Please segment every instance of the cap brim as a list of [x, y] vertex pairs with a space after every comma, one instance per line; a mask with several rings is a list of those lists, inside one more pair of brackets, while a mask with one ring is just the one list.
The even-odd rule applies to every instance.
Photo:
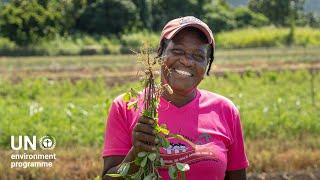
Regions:
[[210, 45], [211, 44], [213, 43], [213, 39], [210, 35], [210, 34], [207, 29], [202, 26], [198, 24], [186, 24], [184, 25], [183, 25], [166, 35], [164, 37], [167, 39], [172, 39], [178, 32], [187, 27], [194, 27], [198, 29], [205, 34], [206, 37]]

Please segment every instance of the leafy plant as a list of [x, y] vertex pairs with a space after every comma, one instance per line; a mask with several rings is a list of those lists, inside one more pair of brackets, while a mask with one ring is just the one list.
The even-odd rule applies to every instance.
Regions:
[[[154, 67], [162, 63], [162, 61], [157, 61], [157, 58], [151, 58], [151, 50], [149, 50], [148, 46], [144, 45], [142, 49], [141, 47], [140, 53], [136, 53], [138, 61], [143, 64], [145, 69], [144, 74], [143, 87], [144, 85], [143, 102], [143, 108], [142, 115], [152, 119], [156, 122], [153, 126], [157, 133], [156, 137], [159, 139], [160, 143], [156, 145], [156, 152], [139, 152], [136, 158], [133, 162], [127, 163], [122, 163], [118, 170], [118, 174], [108, 174], [109, 176], [116, 177], [123, 177], [127, 179], [138, 179], [151, 180], [160, 179], [161, 177], [157, 169], [161, 167], [169, 167], [169, 174], [171, 179], [177, 179], [177, 174], [181, 172], [181, 179], [185, 179], [185, 174], [184, 172], [189, 170], [190, 168], [188, 164], [178, 163], [174, 166], [169, 166], [165, 165], [164, 161], [160, 155], [160, 147], [168, 148], [170, 144], [167, 138], [175, 138], [187, 141], [189, 144], [190, 142], [182, 136], [178, 134], [172, 134], [166, 127], [166, 125], [159, 125], [158, 120], [158, 111], [157, 111], [160, 100], [160, 97], [163, 92], [166, 91], [171, 94], [173, 93], [171, 87], [167, 84], [162, 86], [157, 83], [155, 79], [154, 71]], [[127, 109], [138, 109], [138, 103], [139, 93], [135, 90], [132, 87], [129, 92], [125, 93], [123, 97], [123, 100], [128, 103]], [[135, 163], [139, 168], [139, 170], [133, 174], [128, 174], [130, 167], [130, 163]]]

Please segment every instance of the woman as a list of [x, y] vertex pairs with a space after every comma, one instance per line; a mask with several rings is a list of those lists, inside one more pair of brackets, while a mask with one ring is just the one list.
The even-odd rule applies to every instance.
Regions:
[[[190, 170], [186, 172], [186, 179], [199, 179], [203, 180], [208, 179], [238, 179], [236, 180], [246, 179], [246, 169], [249, 164], [245, 154], [239, 112], [231, 101], [220, 95], [203, 90], [196, 89], [204, 77], [206, 72], [209, 73], [211, 64], [213, 60], [214, 42], [212, 33], [208, 26], [200, 20], [192, 16], [188, 16], [172, 20], [165, 25], [160, 38], [160, 46], [158, 51], [158, 55], [163, 60], [163, 64], [161, 68], [161, 82], [164, 84], [169, 84], [174, 92], [171, 94], [165, 92], [161, 97], [158, 111], [159, 115], [159, 124], [166, 124], [170, 132], [180, 134], [196, 145], [194, 146], [179, 140], [170, 140], [170, 147], [161, 150], [161, 156], [164, 160], [166, 164], [171, 164], [177, 161], [190, 164]], [[158, 141], [155, 137], [152, 127], [153, 121], [140, 115], [139, 111], [127, 110], [127, 105], [122, 100], [122, 95], [114, 100], [110, 110], [106, 128], [104, 150], [103, 149], [104, 164], [103, 179], [113, 179], [105, 174], [110, 173], [116, 173], [121, 163], [133, 161], [138, 153], [142, 151], [153, 151]], [[163, 179], [169, 179], [168, 174], [166, 169], [160, 169], [159, 172]], [[136, 171], [138, 167], [130, 168], [131, 173]]]

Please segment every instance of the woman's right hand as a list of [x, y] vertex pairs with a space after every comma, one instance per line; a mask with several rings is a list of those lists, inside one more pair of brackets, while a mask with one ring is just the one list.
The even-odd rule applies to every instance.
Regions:
[[135, 156], [140, 152], [143, 151], [148, 152], [152, 152], [156, 150], [156, 146], [159, 142], [159, 141], [156, 137], [156, 133], [153, 127], [155, 120], [152, 119], [144, 116], [141, 116], [138, 121], [133, 130], [133, 135], [132, 133], [133, 141], [133, 149]]
[[[133, 145], [129, 152], [126, 156], [110, 156], [104, 157], [104, 164], [103, 179], [115, 179], [105, 174], [113, 174], [118, 173], [118, 170], [123, 162], [130, 162], [134, 161], [138, 153], [143, 151], [147, 152], [151, 152], [156, 150], [156, 146], [159, 142], [156, 138], [156, 134], [153, 130], [153, 126], [155, 122], [155, 121], [147, 117], [141, 116], [138, 121], [133, 130], [132, 135], [133, 141]], [[133, 166], [130, 167], [129, 174], [132, 174], [138, 171], [140, 167], [134, 164], [133, 162]]]

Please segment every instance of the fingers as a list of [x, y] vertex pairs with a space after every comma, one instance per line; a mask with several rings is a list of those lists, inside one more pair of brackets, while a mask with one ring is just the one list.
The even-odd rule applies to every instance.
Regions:
[[135, 132], [135, 139], [144, 143], [152, 145], [157, 145], [159, 141], [155, 136], [150, 135], [143, 133], [139, 132]]
[[145, 133], [141, 132], [134, 132], [133, 135], [133, 144], [135, 151], [135, 152], [148, 151], [146, 152], [154, 151], [156, 150], [155, 146], [159, 143], [159, 141], [155, 136], [149, 135]]
[[140, 123], [152, 125], [155, 123], [155, 120], [152, 119], [144, 116], [141, 116], [138, 121], [138, 123]]
[[135, 149], [135, 151], [139, 152], [144, 151], [150, 152], [151, 151], [155, 151], [156, 149], [156, 147], [154, 147], [158, 144], [159, 140], [156, 137], [156, 132], [153, 127], [153, 124], [156, 122], [153, 119], [146, 117], [143, 116], [139, 118], [138, 122], [134, 128], [133, 133], [133, 145]]
[[156, 133], [156, 132], [153, 128], [152, 126], [145, 124], [141, 123], [137, 123], [134, 129], [134, 132], [140, 132], [151, 135], [155, 135]]
[[136, 149], [138, 149], [138, 152], [144, 151], [148, 152], [152, 152], [156, 150], [156, 147], [151, 145], [146, 144], [140, 141], [138, 141], [134, 143], [135, 150]]

